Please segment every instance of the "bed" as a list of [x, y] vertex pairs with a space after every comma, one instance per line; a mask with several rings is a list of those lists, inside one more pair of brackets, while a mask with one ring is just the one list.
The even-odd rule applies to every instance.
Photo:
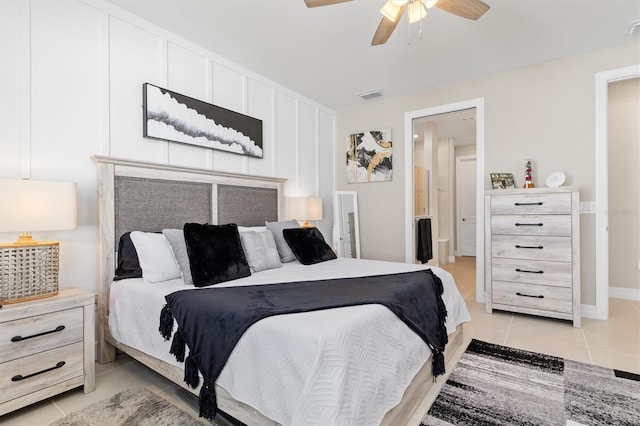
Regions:
[[[216, 382], [218, 406], [223, 411], [247, 424], [406, 424], [432, 383], [430, 351], [423, 341], [388, 309], [381, 305], [369, 304], [268, 317], [255, 324], [241, 337]], [[114, 361], [116, 348], [197, 395], [199, 390], [190, 388], [183, 382], [184, 368], [169, 352], [170, 345], [158, 332], [158, 319], [166, 295], [186, 287], [182, 278], [146, 284], [140, 277], [114, 281], [117, 242], [120, 235], [130, 231], [152, 232], [167, 228], [180, 228], [186, 222], [213, 223], [235, 223], [247, 227], [261, 226], [266, 221], [282, 220], [284, 179], [224, 173], [96, 156], [99, 209], [99, 363]], [[223, 286], [259, 285], [273, 283], [420, 271], [426, 266], [356, 259], [339, 258], [309, 266], [296, 261], [283, 263], [282, 267], [257, 272], [247, 277], [219, 284]], [[443, 298], [448, 312], [446, 325], [449, 341], [445, 351], [446, 360], [462, 342], [462, 324], [471, 318], [450, 274], [439, 268], [432, 268], [445, 287]]]

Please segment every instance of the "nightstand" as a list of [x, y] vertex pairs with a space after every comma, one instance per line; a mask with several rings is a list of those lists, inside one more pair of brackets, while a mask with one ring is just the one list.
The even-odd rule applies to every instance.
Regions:
[[4, 414], [76, 387], [84, 386], [84, 393], [95, 391], [95, 300], [94, 295], [77, 288], [62, 288], [56, 296], [25, 302], [4, 305], [0, 310], [0, 415]]

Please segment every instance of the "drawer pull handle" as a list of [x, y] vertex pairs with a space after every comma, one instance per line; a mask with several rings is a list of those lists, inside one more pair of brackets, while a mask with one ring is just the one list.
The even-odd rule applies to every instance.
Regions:
[[545, 297], [542, 295], [531, 295], [523, 294], [519, 292], [516, 292], [516, 295], [519, 296], [525, 297], [538, 298], [542, 299]]
[[15, 336], [11, 338], [12, 343], [13, 342], [19, 342], [24, 340], [41, 336], [57, 332], [59, 332], [65, 329], [65, 325], [60, 325], [55, 328], [55, 329], [23, 337], [24, 336]]
[[515, 245], [515, 248], [535, 249], [542, 249], [545, 247], [541, 246], [527, 246]]
[[62, 367], [65, 365], [65, 361], [59, 361], [55, 366], [36, 372], [25, 376], [19, 375], [14, 376], [10, 379], [14, 382], [19, 381], [33, 377], [37, 375], [45, 373]]
[[542, 274], [545, 272], [541, 270], [536, 271], [532, 270], [525, 270], [518, 268], [516, 268], [515, 270], [516, 272], [531, 273], [538, 274]]
[[543, 202], [539, 202], [525, 203], [519, 203], [517, 202], [513, 204], [516, 206], [522, 206], [535, 205], [539, 205], [539, 206], [543, 205]]
[[535, 226], [542, 227], [543, 225], [543, 223], [515, 223], [515, 226]]

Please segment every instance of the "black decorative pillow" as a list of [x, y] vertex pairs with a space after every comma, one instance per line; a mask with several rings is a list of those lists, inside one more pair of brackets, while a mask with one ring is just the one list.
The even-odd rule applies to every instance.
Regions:
[[331, 248], [325, 241], [320, 231], [314, 227], [309, 228], [299, 228], [283, 229], [283, 235], [285, 240], [292, 250], [295, 256], [302, 264], [307, 265], [323, 262], [329, 260], [336, 259], [336, 255]]
[[130, 237], [130, 231], [121, 236], [118, 245], [118, 260], [114, 280], [120, 280], [130, 278], [142, 278], [142, 270], [139, 263], [139, 260], [136, 249]]
[[194, 287], [202, 287], [245, 277], [251, 275], [250, 269], [242, 247], [236, 224], [216, 225], [211, 225], [192, 223], [186, 223], [183, 229]]

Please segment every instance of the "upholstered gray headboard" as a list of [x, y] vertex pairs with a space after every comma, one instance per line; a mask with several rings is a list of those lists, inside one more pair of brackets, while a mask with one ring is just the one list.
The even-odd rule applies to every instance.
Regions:
[[259, 226], [264, 225], [265, 221], [278, 221], [278, 195], [276, 189], [227, 185], [217, 185], [217, 224], [234, 223], [244, 226]]
[[168, 228], [182, 228], [184, 224], [189, 222], [222, 224], [233, 223], [243, 226], [255, 226], [264, 225], [265, 220], [278, 221], [278, 189], [270, 188], [197, 182], [142, 178], [126, 176], [115, 176], [115, 238], [134, 230], [153, 232]]
[[136, 230], [150, 232], [159, 231], [165, 228], [181, 228], [186, 222], [210, 223], [212, 207], [212, 191], [211, 184], [192, 182], [160, 180], [122, 176], [115, 176], [115, 234], [117, 238], [127, 232]]

